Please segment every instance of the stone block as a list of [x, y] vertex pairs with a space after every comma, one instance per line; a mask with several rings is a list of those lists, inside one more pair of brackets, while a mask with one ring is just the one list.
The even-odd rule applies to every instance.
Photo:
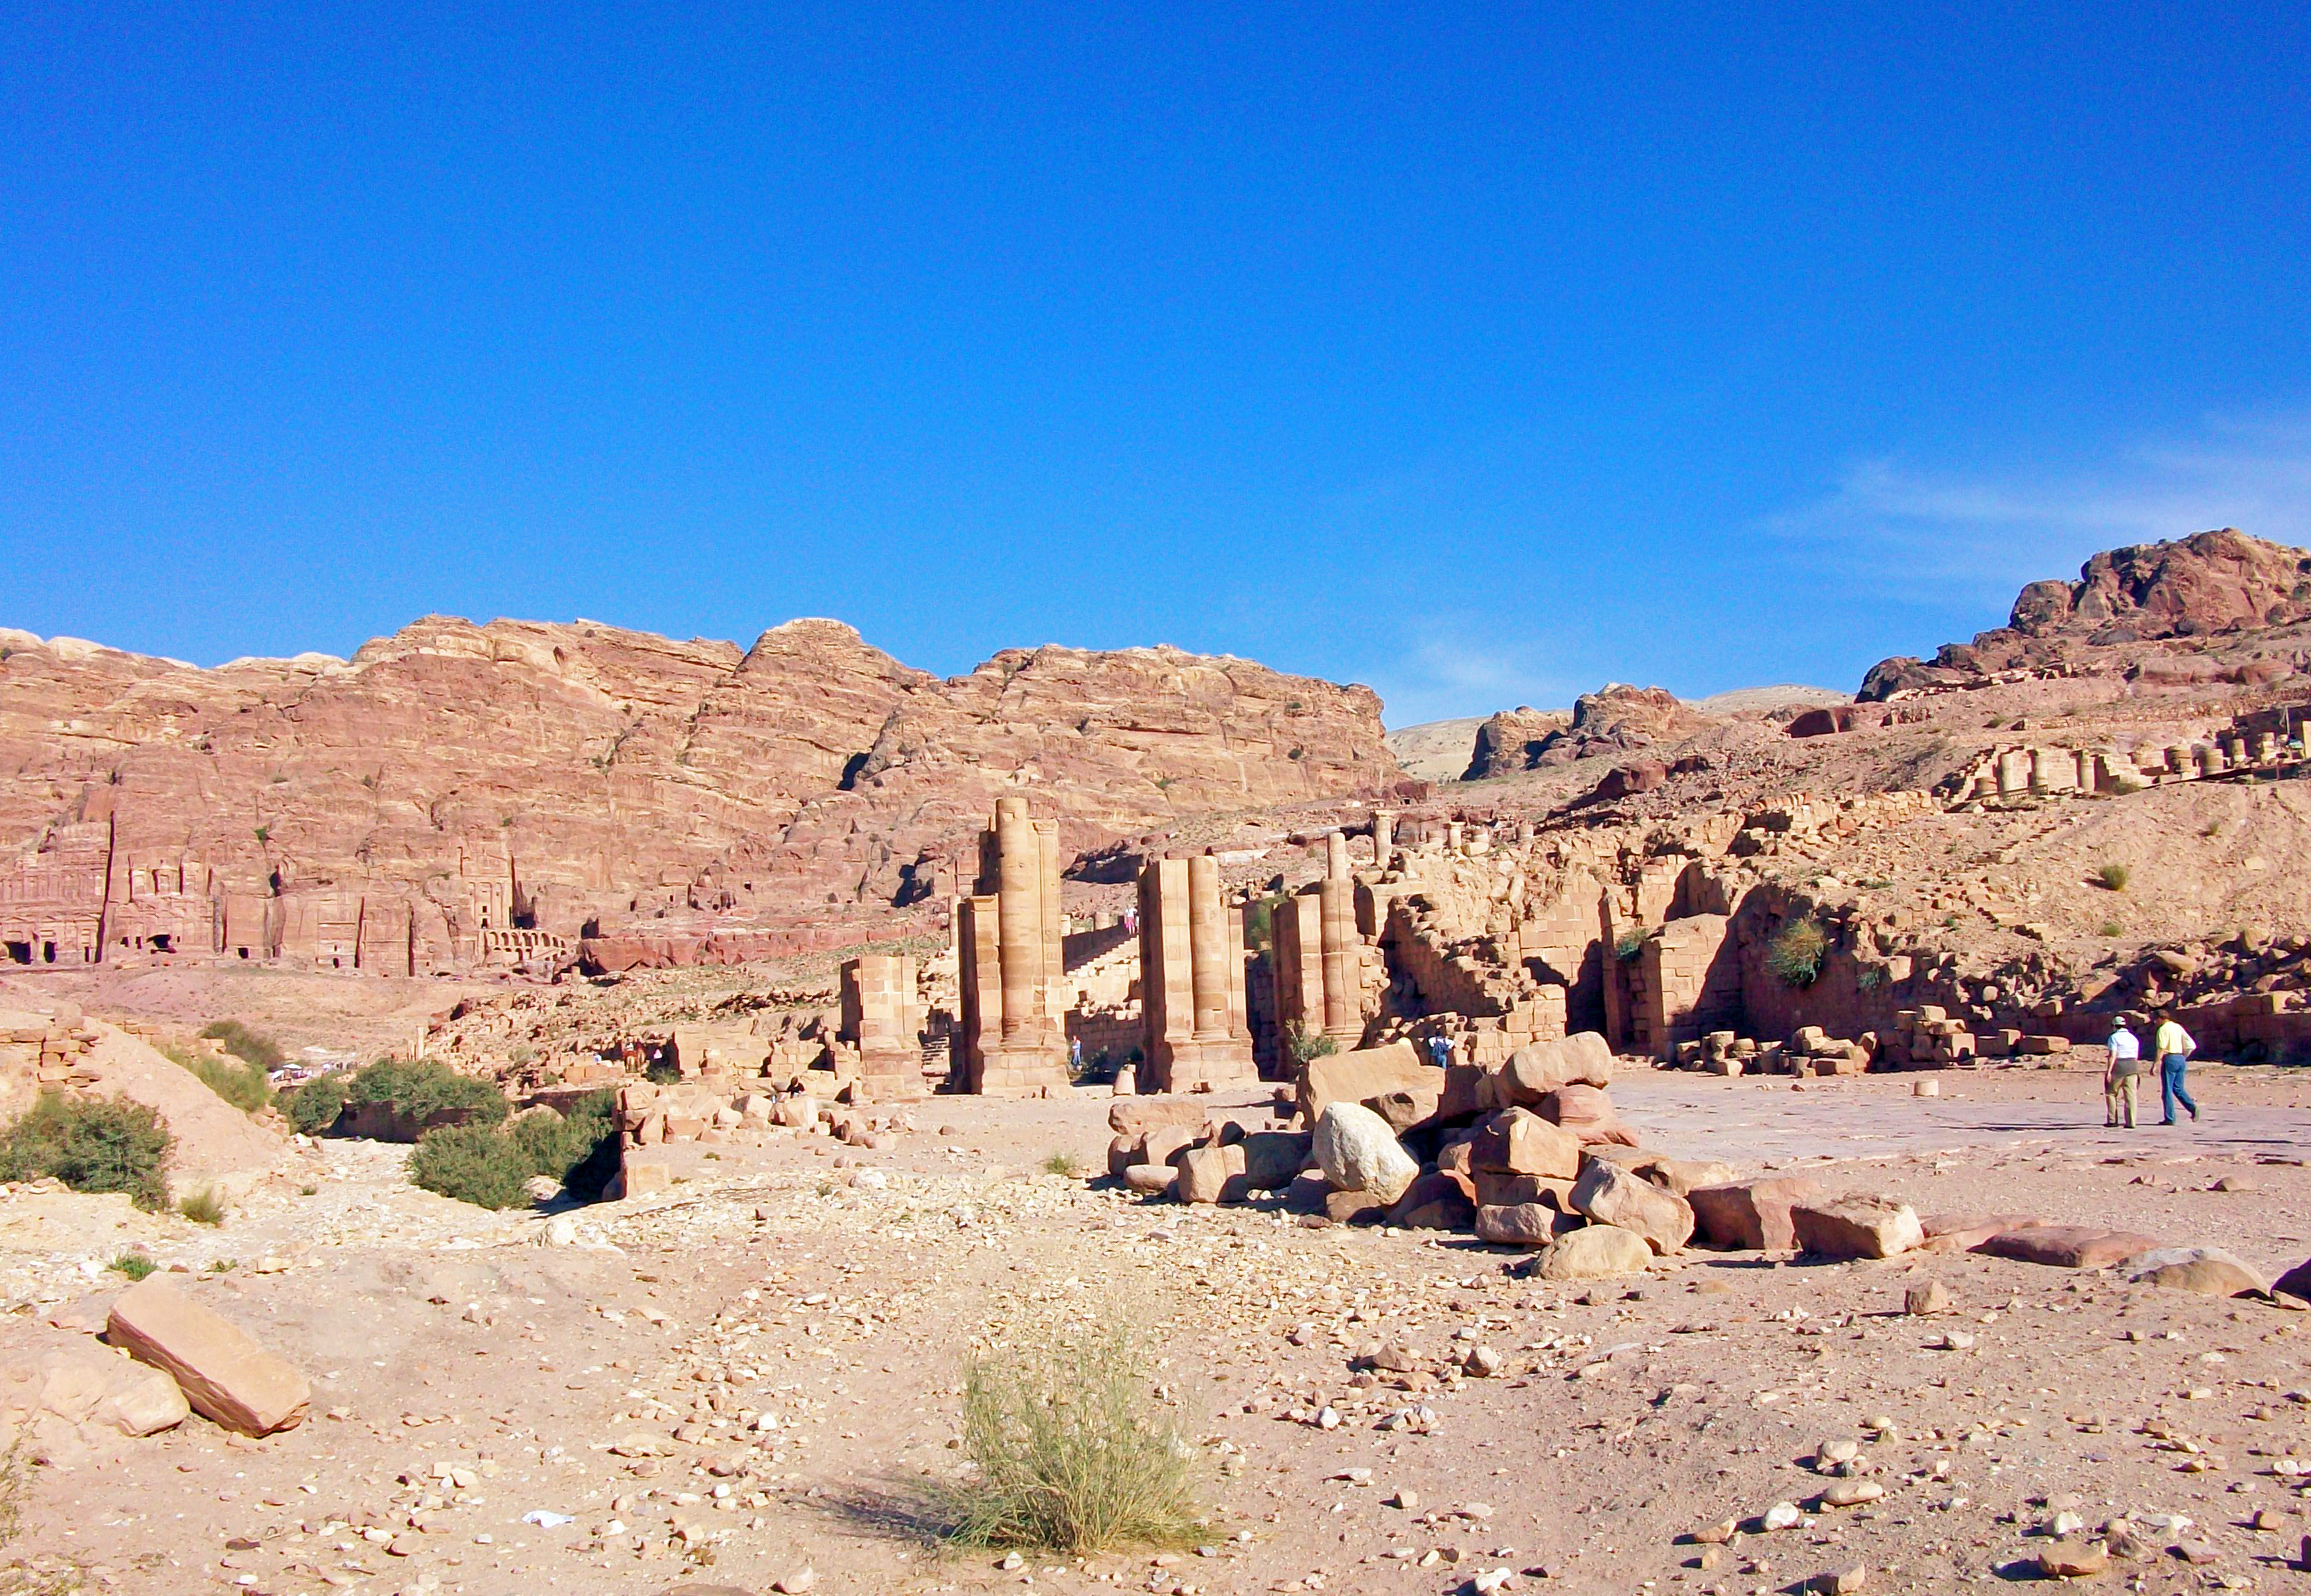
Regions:
[[1880, 1197], [1857, 1195], [1798, 1203], [1791, 1211], [1798, 1248], [1806, 1252], [1839, 1259], [1885, 1259], [1916, 1249], [1925, 1238], [1916, 1214], [1905, 1204]]
[[1570, 1193], [1571, 1206], [1600, 1225], [1616, 1225], [1642, 1235], [1654, 1252], [1665, 1254], [1681, 1250], [1694, 1234], [1695, 1214], [1684, 1199], [1654, 1185], [1611, 1161], [1600, 1159], [1589, 1163]]
[[2160, 1247], [2158, 1239], [2140, 1234], [2084, 1226], [2035, 1225], [2001, 1231], [1977, 1244], [1974, 1251], [1999, 1257], [2047, 1266], [2075, 1269], [2105, 1269]]
[[1243, 1200], [1248, 1190], [1244, 1179], [1246, 1160], [1242, 1142], [1221, 1146], [1207, 1144], [1191, 1147], [1179, 1157], [1176, 1195], [1184, 1203], [1207, 1204]]
[[1777, 1177], [1698, 1187], [1685, 1194], [1695, 1214], [1697, 1233], [1711, 1244], [1739, 1249], [1783, 1251], [1795, 1249], [1796, 1242], [1792, 1212], [1794, 1204], [1813, 1200], [1819, 1195], [1817, 1182], [1802, 1177]]
[[1313, 1059], [1302, 1069], [1296, 1095], [1304, 1121], [1312, 1126], [1333, 1102], [1360, 1103], [1392, 1092], [1442, 1092], [1444, 1071], [1421, 1061], [1411, 1042], [1400, 1040], [1375, 1049], [1357, 1050]]
[[1470, 1159], [1471, 1168], [1570, 1181], [1579, 1175], [1582, 1143], [1579, 1135], [1522, 1108], [1512, 1108], [1484, 1121], [1471, 1144]]
[[297, 1426], [307, 1417], [310, 1393], [306, 1377], [287, 1361], [263, 1348], [238, 1326], [181, 1294], [164, 1278], [156, 1275], [124, 1291], [114, 1304], [108, 1324], [107, 1340], [173, 1378], [192, 1408], [222, 1426], [248, 1435], [264, 1435]]
[[1610, 1278], [1644, 1272], [1651, 1263], [1653, 1253], [1645, 1237], [1609, 1225], [1592, 1225], [1560, 1236], [1543, 1249], [1533, 1264], [1532, 1274], [1539, 1278], [1561, 1281]]

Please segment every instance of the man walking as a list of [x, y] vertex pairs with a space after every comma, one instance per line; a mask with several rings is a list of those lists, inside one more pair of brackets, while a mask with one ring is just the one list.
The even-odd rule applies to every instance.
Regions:
[[2162, 1093], [2165, 1117], [2162, 1123], [2168, 1126], [2176, 1124], [2175, 1111], [2177, 1101], [2189, 1112], [2193, 1123], [2200, 1118], [2198, 1108], [2185, 1088], [2185, 1077], [2188, 1060], [2195, 1051], [2195, 1042], [2170, 1015], [2161, 1020], [2155, 1032], [2154, 1049], [2160, 1060]]
[[2135, 1128], [2140, 1078], [2145, 1068], [2140, 1042], [2122, 1016], [2116, 1017], [2107, 1044], [2111, 1059], [2106, 1075], [2106, 1128]]

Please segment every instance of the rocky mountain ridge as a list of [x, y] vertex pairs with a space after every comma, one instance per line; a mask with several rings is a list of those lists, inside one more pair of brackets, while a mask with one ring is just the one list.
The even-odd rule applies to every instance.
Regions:
[[[190, 863], [217, 890], [278, 899], [312, 892], [404, 894], [446, 938], [468, 933], [501, 883], [507, 919], [568, 938], [588, 928], [692, 912], [773, 921], [814, 912], [877, 911], [969, 879], [971, 837], [1000, 792], [1027, 788], [1073, 850], [1213, 810], [1382, 796], [1405, 779], [1385, 745], [1374, 693], [1165, 647], [1098, 652], [1052, 646], [1005, 651], [968, 674], [945, 680], [899, 662], [839, 622], [806, 618], [770, 629], [749, 648], [599, 625], [429, 617], [364, 645], [350, 658], [246, 659], [212, 669], [13, 632], [0, 641], [0, 844], [20, 850], [15, 899], [57, 891], [57, 874]], [[192, 894], [192, 868], [169, 881]]]

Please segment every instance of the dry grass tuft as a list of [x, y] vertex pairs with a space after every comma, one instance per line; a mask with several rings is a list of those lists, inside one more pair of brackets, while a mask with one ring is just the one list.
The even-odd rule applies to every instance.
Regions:
[[1036, 1548], [1083, 1555], [1128, 1546], [1180, 1546], [1194, 1543], [1203, 1522], [1195, 1499], [1196, 1453], [1151, 1394], [1136, 1339], [1124, 1330], [1058, 1330], [1037, 1345], [973, 1356], [964, 1365], [963, 1444], [975, 1473], [953, 1498], [950, 1538], [965, 1545]]

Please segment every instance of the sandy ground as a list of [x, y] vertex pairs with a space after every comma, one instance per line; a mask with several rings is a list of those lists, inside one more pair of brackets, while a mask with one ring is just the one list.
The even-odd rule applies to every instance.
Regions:
[[[278, 1438], [243, 1443], [198, 1419], [104, 1461], [38, 1471], [24, 1548], [77, 1558], [99, 1588], [128, 1592], [641, 1592], [768, 1587], [807, 1562], [821, 1590], [1448, 1591], [1504, 1568], [1513, 1590], [1769, 1592], [1862, 1565], [1877, 1591], [2010, 1577], [2054, 1513], [2135, 1517], [2149, 1556], [2110, 1576], [2148, 1590], [2305, 1587], [2286, 1566], [2307, 1527], [2287, 1459], [2311, 1456], [2301, 1332], [2308, 1315], [1968, 1255], [1838, 1265], [1696, 1252], [1641, 1279], [1580, 1287], [1520, 1278], [1517, 1254], [1454, 1236], [1306, 1225], [1280, 1206], [1188, 1209], [1039, 1170], [1053, 1152], [1100, 1163], [1106, 1101], [1045, 1103], [932, 1100], [889, 1149], [859, 1154], [798, 1135], [764, 1148], [697, 1148], [690, 1178], [664, 1197], [577, 1211], [572, 1245], [547, 1245], [544, 1216], [488, 1214], [409, 1189], [389, 1147], [319, 1143], [212, 1229], [122, 1212], [73, 1248], [72, 1198], [0, 1199], [6, 1340], [29, 1345], [49, 1305], [105, 1285], [111, 1252], [141, 1242], [192, 1290], [312, 1374], [314, 1419]], [[2096, 1078], [2052, 1070], [1950, 1073], [1938, 1100], [1910, 1097], [1908, 1077], [1780, 1084], [1642, 1073], [1616, 1092], [1649, 1145], [1902, 1196], [1925, 1212], [1992, 1209], [2131, 1226], [2178, 1243], [2219, 1243], [2273, 1272], [2311, 1252], [2311, 1177], [2298, 1161], [2311, 1108], [2293, 1078], [2212, 1068], [2196, 1072], [2202, 1125], [2106, 1134]], [[1200, 1551], [1032, 1562], [1016, 1571], [937, 1548], [924, 1491], [955, 1474], [958, 1372], [965, 1352], [1070, 1315], [1119, 1313], [1142, 1327], [1157, 1381], [1201, 1451], [1212, 1528]], [[1885, 1496], [1858, 1508], [1817, 1507], [1816, 1446], [1852, 1439]], [[1712, 1551], [1679, 1537], [1789, 1501], [1800, 1524]], [[1953, 1315], [1903, 1317], [1903, 1287], [1932, 1275], [1956, 1294]], [[1411, 1352], [1408, 1373], [1374, 1374], [1355, 1362], [1384, 1342]], [[1462, 1379], [1456, 1361], [1476, 1344], [1504, 1355], [1498, 1376]]]

